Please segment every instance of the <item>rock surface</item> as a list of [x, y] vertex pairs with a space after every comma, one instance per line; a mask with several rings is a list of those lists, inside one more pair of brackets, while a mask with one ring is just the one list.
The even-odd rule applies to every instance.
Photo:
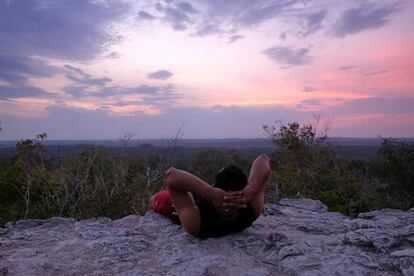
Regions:
[[78, 221], [66, 218], [52, 218], [44, 220], [23, 220], [6, 224], [6, 228], [0, 228], [0, 275], [194, 275], [414, 275], [414, 208], [406, 212], [398, 210], [386, 209], [360, 214], [355, 220], [338, 213], [328, 212], [326, 206], [318, 201], [307, 199], [292, 200], [282, 199], [279, 205], [266, 204], [264, 214], [249, 228], [239, 233], [215, 239], [200, 240], [185, 233], [182, 227], [173, 224], [159, 215], [150, 211], [143, 217], [132, 215], [114, 221], [108, 218], [99, 218]]

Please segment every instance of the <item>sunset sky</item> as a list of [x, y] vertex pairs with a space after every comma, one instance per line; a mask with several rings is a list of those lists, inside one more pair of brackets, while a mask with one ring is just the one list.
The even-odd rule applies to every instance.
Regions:
[[165, 138], [174, 136], [183, 123], [183, 138], [238, 138], [264, 137], [261, 126], [280, 120], [284, 122], [311, 122], [314, 113], [334, 123], [329, 136], [356, 137], [373, 137], [377, 135], [399, 137], [414, 137], [414, 1], [378, 1], [342, 0], [326, 1], [294, 0], [262, 1], [243, 0], [167, 1], [87, 1], [83, 0], [37, 1], [0, 0], [0, 140], [10, 139], [33, 138], [37, 133], [46, 132], [49, 139], [111, 139], [120, 137], [124, 133], [136, 133], [138, 138]]

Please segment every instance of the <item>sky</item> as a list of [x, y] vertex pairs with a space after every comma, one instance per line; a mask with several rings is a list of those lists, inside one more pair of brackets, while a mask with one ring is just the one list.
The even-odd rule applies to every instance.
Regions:
[[291, 122], [310, 123], [317, 114], [331, 125], [329, 136], [352, 137], [414, 137], [414, 9], [414, 1], [374, 0], [334, 0], [330, 1], [308, 0], [253, 0], [148, 1], [62, 0], [56, 1], [38, 0], [26, 1], [0, 0], [0, 140], [33, 138], [38, 133], [46, 132], [49, 139], [115, 139], [127, 134], [133, 134], [138, 138], [163, 138], [174, 137], [182, 126], [181, 138], [242, 138], [265, 137], [262, 126], [284, 124]]

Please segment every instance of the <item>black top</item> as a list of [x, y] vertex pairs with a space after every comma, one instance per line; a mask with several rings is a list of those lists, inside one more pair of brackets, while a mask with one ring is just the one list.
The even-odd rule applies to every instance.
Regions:
[[248, 203], [246, 208], [242, 208], [237, 210], [237, 216], [235, 221], [231, 222], [223, 219], [214, 206], [210, 201], [205, 198], [202, 198], [198, 200], [197, 199], [196, 203], [200, 211], [201, 220], [201, 224], [200, 231], [198, 237], [200, 238], [217, 237], [225, 235], [231, 233], [238, 232], [248, 227], [255, 221], [256, 217], [253, 210], [252, 206]]

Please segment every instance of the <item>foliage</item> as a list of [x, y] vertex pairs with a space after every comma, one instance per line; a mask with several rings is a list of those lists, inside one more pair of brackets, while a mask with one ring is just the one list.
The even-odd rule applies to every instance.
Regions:
[[354, 160], [348, 161], [337, 158], [329, 143], [327, 133], [330, 123], [326, 124], [323, 133], [318, 135], [317, 128], [320, 117], [316, 117], [314, 123], [301, 126], [297, 123], [280, 124], [279, 127], [266, 125], [262, 127], [275, 146], [272, 162], [273, 171], [270, 182], [280, 194], [272, 198], [289, 197], [308, 197], [318, 199], [327, 204], [330, 210], [341, 212], [352, 216], [362, 212], [380, 208], [390, 207], [406, 209], [413, 207], [414, 195], [414, 145], [385, 138], [380, 148], [381, 162], [368, 162], [360, 160]]
[[108, 216], [112, 218], [118, 218], [132, 213], [143, 214], [147, 209], [149, 197], [163, 185], [162, 175], [166, 169], [167, 164], [158, 164], [154, 167], [149, 160], [142, 160], [139, 156], [124, 154], [124, 148], [119, 155], [109, 155], [105, 149], [90, 145], [84, 147], [80, 154], [65, 156], [53, 161], [46, 154], [42, 141], [47, 137], [44, 133], [33, 139], [24, 140], [16, 144], [16, 156], [7, 164], [1, 164], [0, 179], [0, 224], [12, 220], [24, 218], [44, 218], [52, 216], [68, 216], [78, 218], [85, 218], [101, 216]]
[[280, 126], [279, 131], [275, 132], [275, 127], [264, 126], [264, 129], [268, 134], [276, 146], [272, 167], [278, 172], [275, 176], [281, 192], [289, 196], [293, 196], [299, 193], [308, 196], [312, 196], [320, 190], [328, 189], [333, 184], [333, 180], [329, 173], [335, 169], [334, 154], [327, 142], [327, 135], [317, 136], [316, 127], [311, 124], [305, 125], [301, 127], [298, 123], [288, 123], [290, 124]]
[[170, 165], [191, 171], [213, 185], [215, 175], [221, 168], [230, 164], [235, 164], [247, 171], [249, 163], [235, 150], [200, 149], [191, 159], [187, 159], [176, 153], [176, 146], [167, 148], [163, 154], [143, 158], [135, 153], [130, 153], [128, 145], [132, 136], [126, 135], [120, 139], [123, 145], [117, 152], [112, 149], [110, 154], [107, 148], [102, 148], [91, 145], [85, 145], [79, 153], [64, 155], [60, 154], [48, 155], [46, 148], [43, 144], [46, 134], [40, 134], [34, 139], [22, 140], [16, 144], [16, 153], [11, 162], [0, 164], [0, 224], [13, 220], [25, 218], [43, 218], [54, 216], [74, 217], [79, 219], [102, 216], [106, 216], [116, 219], [133, 213], [142, 214], [147, 210], [150, 196], [164, 187], [164, 173]]
[[372, 166], [372, 173], [376, 175], [387, 184], [382, 190], [385, 199], [383, 199], [389, 207], [405, 209], [414, 207], [414, 144], [412, 144], [388, 138], [383, 140], [379, 151], [382, 157], [380, 161]]
[[[161, 154], [143, 157], [131, 151], [128, 145], [132, 137], [126, 134], [122, 139], [123, 146], [116, 151], [91, 145], [84, 146], [80, 152], [69, 155], [56, 154], [49, 155], [43, 143], [47, 136], [43, 133], [33, 139], [23, 140], [17, 143], [14, 157], [6, 162], [0, 163], [0, 224], [13, 220], [25, 218], [44, 218], [52, 216], [66, 216], [80, 219], [101, 216], [107, 216], [115, 219], [133, 213], [142, 214], [147, 210], [148, 200], [152, 194], [164, 187], [164, 173], [169, 166], [175, 166], [193, 173], [209, 183], [214, 184], [215, 176], [220, 169], [231, 164], [238, 165], [246, 174], [255, 156], [243, 154], [236, 150], [222, 150], [210, 148], [199, 149], [195, 154], [188, 156], [179, 154], [176, 146], [168, 148]], [[303, 125], [295, 122], [277, 126], [263, 126], [264, 130], [275, 146], [272, 158], [272, 172], [267, 187], [266, 202], [277, 202], [282, 197], [307, 197], [321, 200], [333, 211], [337, 211], [354, 216], [358, 213], [386, 207], [406, 209], [414, 207], [414, 145], [391, 139], [384, 139], [379, 151], [381, 157], [380, 161], [371, 162], [360, 160], [346, 160], [338, 158], [333, 151], [327, 134], [330, 124], [325, 124], [322, 131], [318, 133], [319, 117], [312, 123]]]

